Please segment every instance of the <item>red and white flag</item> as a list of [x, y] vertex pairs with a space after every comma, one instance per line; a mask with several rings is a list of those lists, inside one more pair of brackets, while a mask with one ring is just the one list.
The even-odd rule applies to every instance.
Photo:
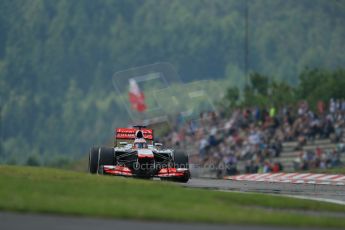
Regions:
[[130, 79], [129, 82], [129, 100], [131, 104], [132, 109], [137, 111], [139, 112], [143, 112], [145, 111], [147, 107], [145, 103], [145, 97], [143, 92], [141, 92], [137, 83], [134, 79]]

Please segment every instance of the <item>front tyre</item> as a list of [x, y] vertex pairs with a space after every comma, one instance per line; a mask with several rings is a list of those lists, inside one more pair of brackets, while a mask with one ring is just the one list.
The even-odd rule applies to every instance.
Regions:
[[115, 152], [114, 148], [104, 147], [100, 147], [102, 148], [99, 148], [98, 156], [99, 156], [97, 167], [97, 169], [98, 173], [103, 174], [103, 166], [106, 165], [115, 165], [116, 161], [115, 156]]
[[176, 151], [178, 152], [174, 152], [174, 164], [175, 168], [185, 168], [189, 169], [189, 159], [188, 155], [187, 155], [182, 152]]
[[98, 169], [98, 156], [99, 148], [97, 147], [93, 147], [90, 149], [89, 156], [89, 171], [92, 175], [93, 174], [97, 173]]
[[187, 183], [190, 178], [189, 165], [189, 159], [188, 155], [187, 155], [182, 152], [177, 151], [177, 152], [174, 153], [174, 164], [175, 168], [184, 168], [189, 170], [187, 171], [186, 171], [183, 177], [174, 178], [173, 181], [184, 183]]
[[175, 180], [174, 181], [182, 183], [187, 183], [189, 181], [190, 177], [190, 173], [188, 170], [183, 177], [175, 178]]

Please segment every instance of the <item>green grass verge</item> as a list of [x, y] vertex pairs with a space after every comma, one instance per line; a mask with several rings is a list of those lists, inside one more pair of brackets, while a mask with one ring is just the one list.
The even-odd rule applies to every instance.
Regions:
[[[345, 213], [345, 206], [321, 202], [258, 194], [229, 193], [223, 192], [184, 188], [175, 184], [158, 181], [151, 181], [93, 175], [56, 169], [6, 166], [0, 166], [0, 210], [45, 213], [91, 216], [115, 218], [194, 222], [225, 223], [271, 225], [333, 227], [345, 227], [345, 218], [329, 216], [330, 212]], [[305, 213], [306, 209], [316, 212], [312, 215]], [[318, 215], [319, 213], [327, 212], [328, 215]]]
[[341, 166], [343, 167], [339, 167], [327, 169], [314, 169], [307, 171], [302, 171], [305, 172], [319, 173], [332, 174], [344, 174], [345, 176], [345, 166]]

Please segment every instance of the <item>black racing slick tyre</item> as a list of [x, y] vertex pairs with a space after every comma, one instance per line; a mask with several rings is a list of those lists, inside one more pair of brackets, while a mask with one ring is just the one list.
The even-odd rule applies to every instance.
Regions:
[[92, 147], [90, 150], [89, 157], [89, 172], [92, 174], [98, 173], [102, 168], [103, 165], [115, 165], [115, 152], [113, 148], [105, 147], [99, 147], [101, 148], [96, 147]]
[[[175, 152], [174, 155], [174, 164], [176, 168], [184, 168], [189, 169], [189, 158], [188, 155], [187, 155], [182, 152]], [[174, 178], [174, 181], [184, 183], [188, 182], [188, 181], [190, 178], [190, 174], [189, 170], [185, 173], [185, 175], [184, 177]]]
[[187, 155], [182, 152], [177, 152], [179, 151], [175, 152], [174, 153], [174, 164], [176, 168], [189, 168], [189, 159], [188, 155]]
[[97, 173], [98, 169], [98, 156], [99, 148], [97, 147], [93, 147], [90, 149], [89, 156], [89, 171], [92, 175], [93, 174]]
[[99, 147], [99, 152], [98, 157], [99, 155], [98, 164], [98, 173], [103, 174], [103, 166], [106, 165], [115, 165], [115, 152], [114, 148], [105, 147], [101, 147], [100, 149]]

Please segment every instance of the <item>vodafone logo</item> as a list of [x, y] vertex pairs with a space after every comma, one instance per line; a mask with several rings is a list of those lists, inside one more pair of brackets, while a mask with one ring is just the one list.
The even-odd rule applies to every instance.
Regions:
[[[135, 139], [135, 134], [137, 130], [138, 129], [130, 128], [117, 128], [116, 131], [116, 138], [119, 139]], [[142, 132], [145, 139], [153, 140], [153, 130], [151, 129], [141, 129]]]
[[[135, 134], [135, 133], [137, 130], [138, 129], [130, 128], [117, 128], [116, 131], [116, 133], [124, 133]], [[153, 134], [153, 130], [151, 129], [142, 129], [140, 130], [144, 133], [142, 134], [151, 134], [151, 135]]]

